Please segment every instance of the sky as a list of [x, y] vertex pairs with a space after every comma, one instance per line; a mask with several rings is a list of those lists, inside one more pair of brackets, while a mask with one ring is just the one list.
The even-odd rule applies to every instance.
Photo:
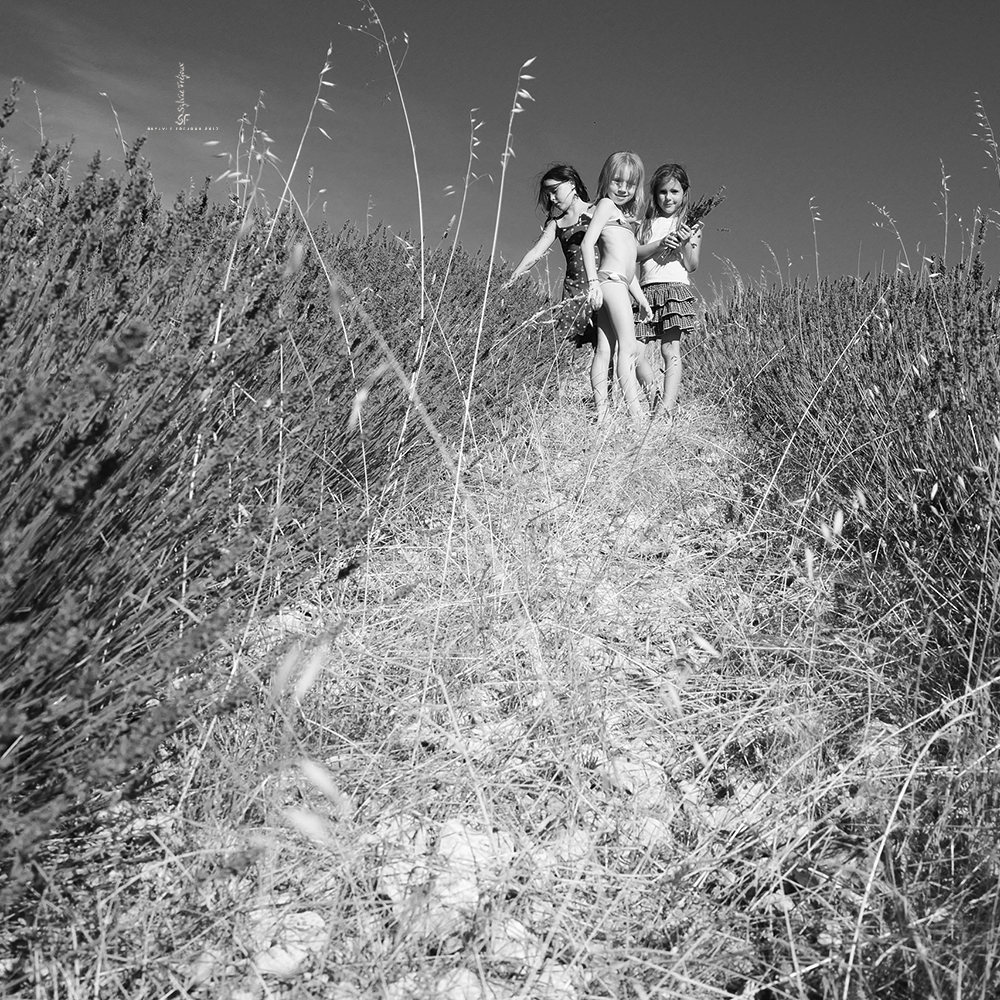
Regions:
[[[727, 200], [708, 217], [696, 285], [709, 301], [739, 280], [776, 282], [892, 270], [906, 258], [914, 269], [932, 251], [953, 263], [968, 255], [975, 212], [1000, 209], [1000, 176], [978, 132], [976, 96], [1000, 131], [1000, 80], [994, 63], [1000, 16], [997, 0], [965, 0], [951, 6], [925, 0], [706, 0], [686, 5], [653, 0], [621, 4], [583, 0], [378, 0], [376, 8], [391, 44], [416, 149], [427, 242], [453, 239], [475, 123], [476, 158], [459, 240], [469, 251], [492, 247], [498, 216], [497, 251], [516, 262], [537, 237], [542, 220], [535, 208], [539, 174], [556, 161], [575, 165], [593, 194], [601, 164], [616, 149], [637, 151], [650, 174], [662, 162], [680, 162], [687, 167], [694, 197], [726, 187]], [[293, 186], [304, 205], [312, 167], [310, 222], [371, 228], [383, 220], [396, 234], [419, 233], [418, 198], [408, 131], [388, 56], [372, 38], [348, 27], [367, 24], [368, 15], [357, 1], [161, 0], [156, 5], [112, 0], [7, 0], [0, 37], [0, 81], [24, 79], [17, 116], [0, 135], [25, 166], [41, 140], [75, 140], [78, 173], [98, 149], [110, 170], [121, 170], [123, 153], [114, 129], [116, 112], [126, 143], [145, 135], [144, 152], [165, 201], [234, 167], [241, 117], [257, 115], [281, 170], [288, 173], [302, 140]], [[502, 157], [521, 66], [532, 57], [511, 139], [512, 152], [501, 187]], [[990, 275], [1000, 270], [1000, 226], [990, 226], [981, 251]], [[276, 204], [284, 182], [269, 167], [260, 178], [265, 198]], [[180, 64], [190, 131], [176, 131]], [[563, 263], [557, 249], [547, 260], [549, 279], [556, 285]], [[329, 107], [316, 106], [311, 129], [304, 131], [318, 88]], [[213, 182], [214, 196], [225, 200], [234, 181]], [[318, 87], [329, 47], [329, 86]]]

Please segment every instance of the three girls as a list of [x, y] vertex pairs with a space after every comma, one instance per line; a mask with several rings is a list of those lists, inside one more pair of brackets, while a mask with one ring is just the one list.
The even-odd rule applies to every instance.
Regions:
[[[596, 206], [592, 204], [579, 173], [566, 163], [553, 165], [541, 178], [538, 203], [547, 216], [540, 238], [516, 266], [510, 282], [527, 272], [558, 240], [567, 259], [562, 303], [571, 309], [571, 325], [577, 342], [594, 341], [595, 349], [590, 376], [599, 424], [609, 417], [609, 375], [613, 354], [617, 347], [619, 379], [628, 413], [636, 425], [642, 420], [640, 385], [650, 393], [654, 415], [663, 414], [671, 421], [675, 415], [682, 370], [680, 337], [697, 326], [696, 301], [688, 276], [698, 267], [703, 227], [686, 225], [690, 185], [685, 169], [678, 164], [665, 164], [656, 169], [649, 185], [649, 196], [642, 221], [644, 168], [639, 157], [630, 151], [619, 151], [607, 159], [599, 176]], [[659, 341], [664, 367], [662, 393], [655, 390], [656, 377], [637, 339], [631, 301], [635, 302], [640, 318], [639, 336]]]

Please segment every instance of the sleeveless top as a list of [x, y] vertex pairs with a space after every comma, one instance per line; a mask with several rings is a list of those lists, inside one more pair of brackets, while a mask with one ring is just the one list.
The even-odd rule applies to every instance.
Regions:
[[[642, 263], [641, 270], [640, 285], [644, 287], [651, 284], [664, 283], [690, 284], [690, 277], [681, 260], [680, 251], [663, 250]], [[660, 239], [675, 230], [676, 226], [671, 219], [659, 216], [652, 220], [649, 233], [644, 239], [648, 243]]]
[[556, 233], [566, 259], [566, 267], [563, 291], [563, 298], [569, 298], [587, 290], [587, 279], [581, 249], [582, 241], [591, 221], [591, 216], [583, 212], [576, 224], [563, 228], [556, 226]]

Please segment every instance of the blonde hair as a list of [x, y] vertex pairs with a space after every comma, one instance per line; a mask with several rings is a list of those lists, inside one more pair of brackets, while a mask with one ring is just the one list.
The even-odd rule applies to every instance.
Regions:
[[619, 174], [635, 182], [635, 192], [632, 198], [620, 207], [623, 214], [637, 219], [642, 213], [644, 205], [643, 183], [644, 179], [644, 168], [641, 158], [631, 151], [619, 151], [608, 157], [601, 170], [599, 177], [596, 196], [597, 200], [608, 196], [611, 182], [615, 175]]

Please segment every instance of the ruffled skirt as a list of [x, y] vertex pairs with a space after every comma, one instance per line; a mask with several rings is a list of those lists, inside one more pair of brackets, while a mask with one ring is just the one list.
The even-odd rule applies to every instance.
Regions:
[[679, 329], [683, 334], [697, 329], [698, 319], [696, 310], [697, 300], [689, 284], [678, 282], [647, 284], [642, 289], [652, 309], [653, 318], [651, 323], [636, 323], [636, 337], [642, 339], [651, 339], [661, 336], [670, 329]]

